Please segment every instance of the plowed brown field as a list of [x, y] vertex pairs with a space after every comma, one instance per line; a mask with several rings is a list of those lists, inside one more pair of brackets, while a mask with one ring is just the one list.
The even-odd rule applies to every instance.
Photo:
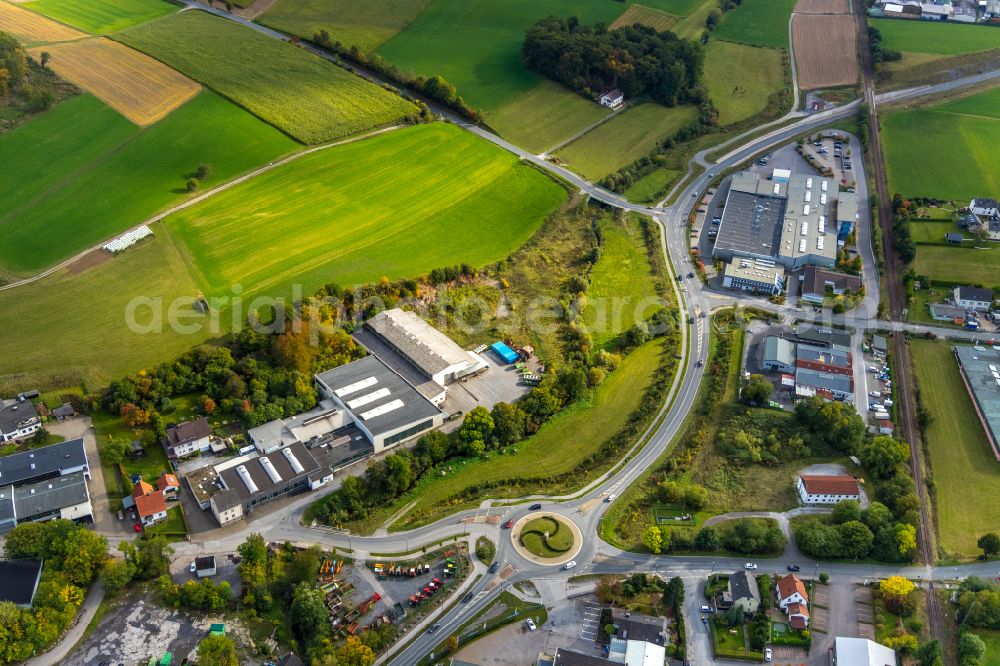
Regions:
[[795, 13], [810, 14], [848, 14], [849, 8], [847, 0], [798, 0], [794, 10]]
[[[200, 85], [175, 70], [152, 58], [119, 43], [103, 38], [95, 38], [74, 42], [47, 46], [44, 50], [50, 52], [49, 66], [59, 75], [95, 95], [137, 125], [149, 125], [161, 119], [198, 93]], [[34, 48], [30, 52], [37, 58], [43, 48]]]
[[58, 22], [0, 0], [0, 31], [8, 32], [29, 43], [70, 41], [87, 37], [87, 34], [76, 30]]
[[813, 89], [857, 83], [858, 75], [856, 44], [856, 23], [852, 15], [799, 15], [793, 16], [792, 29], [795, 61], [799, 86], [803, 89]]

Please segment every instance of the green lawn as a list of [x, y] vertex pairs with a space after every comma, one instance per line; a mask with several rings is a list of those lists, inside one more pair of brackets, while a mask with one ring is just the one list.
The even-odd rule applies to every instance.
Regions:
[[995, 150], [1000, 141], [1000, 119], [995, 108], [1000, 100], [1000, 88], [955, 101], [927, 107], [893, 111], [882, 115], [882, 129], [891, 191], [910, 196], [925, 196], [966, 201], [985, 192], [994, 192], [1000, 189], [1000, 154]]
[[922, 21], [883, 19], [870, 19], [869, 24], [880, 31], [883, 45], [888, 48], [904, 52], [924, 53], [942, 55], [957, 55], [1000, 48], [1000, 31], [991, 26], [969, 25], [952, 22], [947, 23]]
[[641, 178], [625, 191], [626, 198], [631, 201], [641, 203], [658, 203], [668, 191], [666, 184], [674, 181], [686, 172], [684, 170], [678, 169], [658, 168]]
[[917, 249], [917, 256], [912, 266], [918, 274], [927, 275], [936, 280], [947, 283], [962, 284], [979, 284], [991, 288], [1000, 284], [1000, 247], [991, 246], [981, 249], [940, 245], [920, 245]]
[[608, 109], [568, 90], [553, 81], [541, 79], [535, 86], [494, 110], [485, 113], [486, 123], [497, 132], [517, 145], [537, 154], [555, 147], [611, 113]]
[[617, 336], [634, 325], [639, 320], [646, 320], [663, 301], [655, 297], [655, 288], [641, 230], [637, 221], [628, 216], [623, 223], [606, 217], [602, 224], [605, 241], [600, 259], [591, 272], [585, 307], [582, 318], [592, 336], [595, 347], [610, 347]]
[[941, 549], [948, 555], [970, 558], [980, 554], [975, 542], [983, 533], [1000, 530], [1000, 464], [996, 461], [959, 372], [957, 362], [949, 345], [914, 339], [910, 342], [923, 402], [933, 419], [927, 429], [927, 444], [936, 491], [935, 496], [938, 529]]
[[593, 180], [598, 180], [650, 153], [660, 141], [673, 135], [697, 117], [697, 109], [690, 105], [669, 108], [655, 103], [646, 103], [623, 111], [558, 151], [557, 156], [568, 164], [572, 169]]
[[719, 125], [727, 125], [747, 119], [765, 110], [772, 95], [781, 92], [785, 86], [784, 55], [782, 49], [760, 48], [718, 40], [710, 40], [705, 50], [704, 80], [712, 100], [719, 111]]
[[371, 51], [395, 35], [418, 16], [430, 0], [369, 0], [365, 2], [357, 2], [353, 0], [280, 0], [277, 4], [258, 18], [260, 23], [310, 40], [319, 30], [326, 30], [334, 42], [339, 41], [346, 46], [356, 46], [364, 52]]
[[977, 628], [970, 630], [979, 636], [986, 643], [987, 650], [983, 660], [980, 666], [1000, 666], [1000, 631]]
[[[70, 386], [83, 382], [94, 390], [111, 379], [174, 357], [207, 337], [208, 331], [194, 337], [168, 333], [133, 334], [126, 324], [126, 309], [132, 300], [159, 299], [166, 305], [179, 297], [195, 297], [200, 289], [191, 278], [180, 253], [166, 230], [161, 226], [156, 228], [155, 237], [78, 275], [63, 270], [41, 280], [9, 291], [0, 291], [0, 308], [8, 325], [0, 328], [0, 374], [12, 378], [15, 385]], [[147, 324], [151, 318], [149, 307], [144, 306], [137, 311], [136, 320]]]
[[177, 10], [176, 6], [162, 0], [35, 0], [22, 5], [25, 7], [85, 31], [95, 34], [108, 34], [141, 23], [149, 21]]
[[180, 541], [184, 540], [183, 535], [187, 533], [187, 524], [178, 501], [168, 503], [167, 519], [145, 529], [144, 532], [147, 536], [166, 535], [169, 541]]
[[451, 125], [442, 123], [406, 128], [360, 142], [314, 153], [230, 190], [198, 206], [172, 216], [166, 223], [188, 244], [193, 265], [211, 294], [227, 294], [234, 283], [243, 285], [244, 293], [285, 293], [292, 282], [303, 287], [306, 294], [333, 280], [345, 286], [379, 279], [419, 275], [435, 267], [466, 262], [478, 266], [505, 256], [525, 242], [565, 197], [564, 189], [529, 166], [521, 166], [512, 155]]
[[551, 558], [562, 556], [575, 544], [571, 529], [558, 520], [548, 515], [528, 522], [521, 530], [521, 543], [532, 553], [540, 557]]
[[713, 38], [759, 46], [789, 49], [788, 21], [797, 0], [743, 0], [742, 4], [724, 14], [719, 24], [712, 33]]
[[624, 359], [618, 369], [608, 377], [591, 398], [575, 404], [549, 420], [535, 435], [517, 445], [509, 454], [487, 460], [477, 459], [458, 462], [450, 466], [454, 471], [443, 477], [428, 474], [416, 487], [408, 501], [416, 500], [415, 506], [401, 519], [392, 525], [392, 529], [406, 529], [440, 518], [442, 513], [454, 511], [454, 497], [473, 486], [485, 483], [507, 482], [515, 486], [514, 494], [519, 494], [517, 479], [524, 476], [557, 475], [572, 471], [586, 458], [599, 450], [602, 444], [624, 426], [630, 415], [639, 405], [656, 367], [661, 345], [655, 341], [642, 346]]
[[541, 77], [523, 67], [521, 52], [525, 32], [537, 21], [549, 15], [578, 17], [582, 24], [601, 22], [609, 24], [626, 9], [626, 4], [607, 0], [495, 0], [491, 2], [469, 2], [465, 0], [431, 0], [426, 9], [401, 32], [378, 49], [378, 53], [404, 70], [423, 75], [440, 74], [455, 86], [469, 104], [485, 110], [494, 110], [535, 87]]
[[233, 22], [198, 11], [186, 11], [120, 32], [115, 38], [155, 57], [222, 94], [297, 139], [306, 143], [319, 143], [359, 133], [380, 126], [397, 122], [416, 111], [416, 107], [398, 96], [290, 44], [276, 40]]
[[87, 247], [97, 244], [189, 196], [183, 186], [202, 161], [212, 165], [212, 172], [202, 185], [209, 188], [297, 148], [297, 144], [271, 127], [208, 90], [203, 92], [156, 124], [145, 128], [136, 127], [90, 94], [67, 100], [22, 126], [0, 136], [0, 158], [5, 175], [0, 182], [0, 269], [16, 274], [32, 274]]
[[[922, 221], [912, 220], [910, 224], [911, 235], [914, 241], [918, 243], [943, 243], [946, 233], [959, 233], [968, 238], [972, 238], [971, 235], [960, 230], [954, 221], [935, 220], [933, 221]], [[918, 254], [922, 250], [918, 248]]]

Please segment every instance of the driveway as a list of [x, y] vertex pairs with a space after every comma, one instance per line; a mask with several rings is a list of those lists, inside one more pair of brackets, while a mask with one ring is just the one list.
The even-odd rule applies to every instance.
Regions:
[[123, 535], [132, 533], [130, 521], [117, 521], [117, 515], [110, 512], [110, 504], [95, 435], [90, 417], [78, 416], [59, 422], [46, 423], [46, 429], [53, 434], [63, 437], [67, 440], [83, 438], [90, 469], [91, 480], [88, 486], [92, 503], [95, 531], [110, 535]]
[[814, 616], [821, 616], [821, 624], [825, 625], [821, 632], [819, 625], [815, 625], [809, 663], [816, 666], [829, 666], [829, 651], [833, 646], [836, 637], [859, 637], [859, 609], [856, 599], [856, 590], [860, 589], [867, 593], [867, 588], [861, 588], [848, 580], [839, 580], [834, 576], [827, 586], [819, 585], [813, 599]]

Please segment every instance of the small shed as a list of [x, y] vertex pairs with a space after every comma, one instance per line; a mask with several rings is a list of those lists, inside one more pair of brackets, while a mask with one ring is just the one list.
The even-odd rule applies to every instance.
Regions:
[[502, 341], [497, 341], [491, 345], [491, 349], [505, 362], [509, 364], [516, 363], [519, 359], [519, 355], [512, 349]]
[[201, 578], [215, 576], [217, 572], [217, 567], [215, 555], [209, 556], [197, 557], [195, 561], [197, 578]]
[[130, 445], [130, 449], [129, 454], [133, 459], [146, 456], [146, 452], [144, 447], [140, 440], [132, 440]]
[[885, 336], [879, 335], [873, 335], [873, 341], [872, 348], [875, 356], [883, 358], [886, 356], [888, 348]]
[[946, 242], [950, 244], [960, 244], [964, 239], [961, 233], [950, 232], [945, 234], [945, 238]]
[[61, 421], [70, 417], [75, 416], [76, 412], [75, 409], [71, 403], [67, 402], [52, 410], [52, 416]]

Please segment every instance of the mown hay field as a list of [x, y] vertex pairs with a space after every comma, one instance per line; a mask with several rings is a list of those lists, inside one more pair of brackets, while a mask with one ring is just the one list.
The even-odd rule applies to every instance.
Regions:
[[314, 153], [270, 171], [167, 219], [167, 224], [187, 243], [194, 264], [211, 293], [228, 293], [233, 284], [241, 284], [245, 293], [289, 294], [290, 284], [302, 285], [305, 295], [332, 281], [347, 286], [387, 276], [392, 279], [422, 274], [435, 267], [465, 262], [478, 266], [506, 256], [526, 241], [544, 220], [566, 197], [564, 188], [499, 148], [447, 123], [395, 129], [382, 135]]
[[297, 47], [271, 38], [238, 24], [198, 11], [186, 11], [131, 28], [115, 35], [116, 39], [153, 56], [228, 98], [293, 137], [307, 144], [327, 142], [397, 122], [416, 113], [416, 107], [402, 98]]
[[138, 51], [103, 37], [34, 48], [29, 52], [38, 60], [44, 50], [51, 54], [48, 66], [63, 78], [90, 92], [136, 124], [143, 126], [155, 123], [196, 95], [201, 88], [197, 83], [162, 63]]
[[628, 26], [638, 23], [645, 26], [651, 27], [660, 32], [666, 31], [677, 21], [677, 17], [671, 15], [658, 10], [640, 5], [631, 5], [623, 14], [610, 24], [609, 28], [612, 29]]
[[799, 86], [804, 89], [813, 89], [855, 84], [858, 78], [855, 17], [849, 15], [796, 15], [791, 22], [796, 66]]
[[277, 4], [258, 18], [260, 23], [310, 40], [319, 30], [326, 30], [330, 35], [332, 41], [339, 41], [346, 46], [355, 46], [366, 52], [373, 50], [396, 34], [417, 17], [430, 0], [388, 0], [360, 2], [353, 0], [280, 0]]
[[0, 0], [0, 31], [8, 32], [28, 44], [58, 42], [83, 38], [87, 35], [72, 28], [28, 10]]
[[712, 38], [726, 40], [758, 46], [788, 49], [788, 21], [797, 0], [744, 0], [741, 4], [725, 13], [718, 25], [711, 34]]
[[33, 0], [24, 4], [27, 8], [93, 34], [106, 34], [120, 30], [136, 24], [145, 22], [176, 11], [176, 6], [162, 0]]
[[670, 108], [654, 103], [647, 103], [619, 112], [612, 118], [557, 151], [557, 156], [564, 161], [574, 170], [592, 180], [598, 180], [650, 153], [660, 141], [673, 135], [682, 127], [697, 118], [697, 108], [687, 105]]
[[705, 0], [642, 0], [641, 4], [661, 11], [674, 16], [681, 17], [685, 17], [689, 15], [703, 4]]
[[298, 145], [282, 133], [206, 89], [159, 122], [145, 128], [137, 127], [95, 97], [85, 94], [63, 102], [25, 124], [0, 136], [0, 163], [5, 166], [0, 185], [0, 274], [31, 275], [94, 244], [99, 244], [161, 210], [189, 197], [184, 185], [202, 163], [211, 164], [212, 172], [201, 184], [202, 190], [216, 185], [297, 149]]
[[724, 126], [752, 117], [766, 109], [772, 95], [780, 92], [785, 86], [785, 58], [783, 50], [757, 47], [718, 40], [710, 40], [706, 46], [703, 79], [719, 115], [719, 124]]

